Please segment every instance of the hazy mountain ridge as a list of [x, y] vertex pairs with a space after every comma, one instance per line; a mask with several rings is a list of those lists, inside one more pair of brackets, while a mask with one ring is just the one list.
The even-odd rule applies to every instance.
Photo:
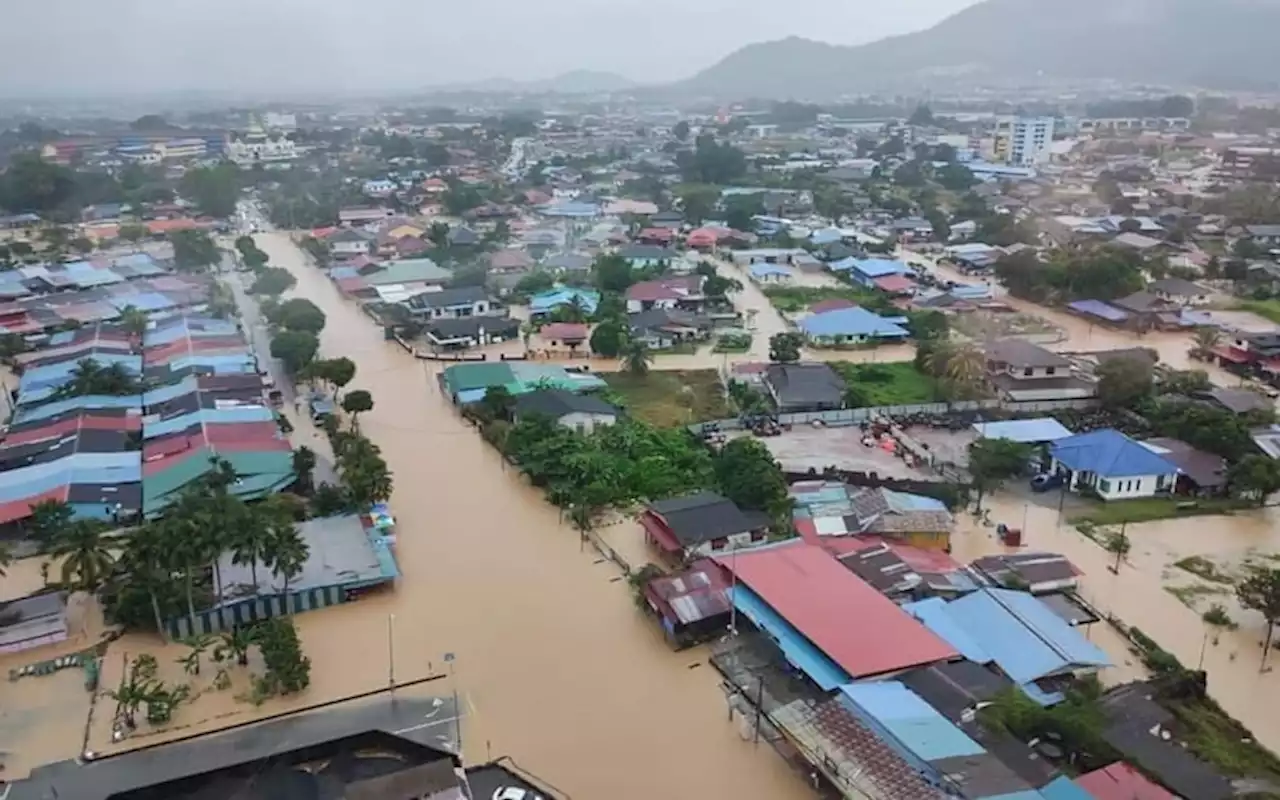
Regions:
[[944, 77], [963, 80], [1059, 78], [1102, 78], [1170, 84], [1225, 85], [1258, 85], [1280, 80], [1280, 53], [1268, 40], [1280, 24], [1280, 0], [987, 0], [949, 17], [929, 29], [856, 46], [838, 46], [793, 37], [746, 46], [673, 88], [685, 93], [731, 97], [826, 97], [869, 89], [923, 84]]

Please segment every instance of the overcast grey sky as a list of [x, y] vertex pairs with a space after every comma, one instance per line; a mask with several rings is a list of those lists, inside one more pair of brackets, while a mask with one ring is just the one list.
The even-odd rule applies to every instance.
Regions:
[[180, 90], [393, 90], [498, 77], [540, 79], [574, 69], [613, 71], [646, 83], [684, 78], [747, 43], [796, 35], [849, 45], [927, 27], [975, 0], [493, 0], [49, 0], [0, 0], [0, 48], [6, 67], [0, 70], [0, 95], [22, 95]]

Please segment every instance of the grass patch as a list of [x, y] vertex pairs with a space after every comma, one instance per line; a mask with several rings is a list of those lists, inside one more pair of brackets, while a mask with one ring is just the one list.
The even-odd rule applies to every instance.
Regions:
[[1241, 301], [1238, 307], [1242, 310], [1248, 311], [1258, 315], [1274, 323], [1280, 324], [1280, 300], [1274, 299], [1267, 300], [1247, 300]]
[[1187, 501], [1169, 497], [1152, 497], [1102, 503], [1087, 512], [1070, 517], [1070, 523], [1089, 522], [1095, 525], [1117, 525], [1125, 523], [1135, 523], [1190, 516], [1229, 514], [1234, 511], [1256, 507], [1248, 502], [1225, 498], [1202, 499]]
[[864, 407], [911, 405], [938, 402], [942, 399], [936, 379], [917, 371], [912, 361], [878, 363], [829, 362], [829, 366], [839, 374], [856, 394]]
[[853, 287], [805, 287], [790, 286], [786, 287], [767, 287], [762, 290], [777, 310], [786, 313], [795, 313], [807, 310], [811, 306], [821, 301], [833, 299], [845, 299], [858, 304], [865, 304], [882, 301], [883, 297], [870, 290]]
[[713, 352], [718, 353], [741, 353], [749, 351], [751, 347], [753, 339], [752, 335], [748, 333], [730, 333], [721, 335], [717, 338], [713, 348]]
[[1174, 563], [1174, 566], [1210, 582], [1230, 585], [1234, 584], [1234, 578], [1230, 575], [1219, 570], [1216, 564], [1208, 559], [1201, 556], [1189, 556]]
[[1165, 590], [1177, 598], [1181, 602], [1189, 608], [1196, 609], [1196, 601], [1207, 596], [1224, 594], [1228, 591], [1222, 586], [1198, 584], [1176, 587], [1165, 587]]
[[1178, 703], [1171, 702], [1167, 704], [1180, 723], [1179, 730], [1190, 751], [1228, 775], [1234, 777], [1264, 779], [1280, 784], [1280, 762], [1277, 757], [1255, 741], [1249, 731], [1207, 699], [1198, 702]]
[[723, 419], [732, 416], [717, 370], [700, 370], [652, 371], [643, 376], [635, 376], [628, 373], [605, 373], [601, 375], [612, 393], [617, 395], [633, 417], [658, 427], [672, 427], [707, 420]]

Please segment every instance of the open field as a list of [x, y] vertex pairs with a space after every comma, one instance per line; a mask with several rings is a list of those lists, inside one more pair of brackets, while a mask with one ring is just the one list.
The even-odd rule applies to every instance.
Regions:
[[668, 427], [708, 420], [723, 419], [732, 415], [717, 371], [713, 369], [695, 370], [651, 371], [642, 377], [620, 372], [600, 374], [611, 390], [621, 397], [628, 411], [636, 418], [657, 426]]
[[830, 366], [843, 378], [850, 387], [856, 389], [864, 407], [872, 407], [932, 403], [942, 399], [937, 383], [934, 379], [917, 371], [911, 361], [875, 363], [830, 362]]

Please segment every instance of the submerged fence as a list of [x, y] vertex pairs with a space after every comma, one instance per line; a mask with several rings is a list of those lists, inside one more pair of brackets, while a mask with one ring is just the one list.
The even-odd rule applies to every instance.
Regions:
[[[982, 411], [1000, 411], [1017, 415], [1022, 414], [1047, 413], [1060, 410], [1089, 408], [1097, 404], [1095, 399], [1080, 399], [1018, 402], [994, 399], [990, 400], [874, 407], [821, 411], [780, 413], [775, 417], [781, 425], [803, 425], [817, 423], [831, 427], [843, 427], [857, 425], [884, 417], [907, 416], [919, 414], [935, 415], [961, 414]], [[688, 429], [697, 436], [709, 432], [741, 430], [745, 427], [740, 417], [691, 424]]]

